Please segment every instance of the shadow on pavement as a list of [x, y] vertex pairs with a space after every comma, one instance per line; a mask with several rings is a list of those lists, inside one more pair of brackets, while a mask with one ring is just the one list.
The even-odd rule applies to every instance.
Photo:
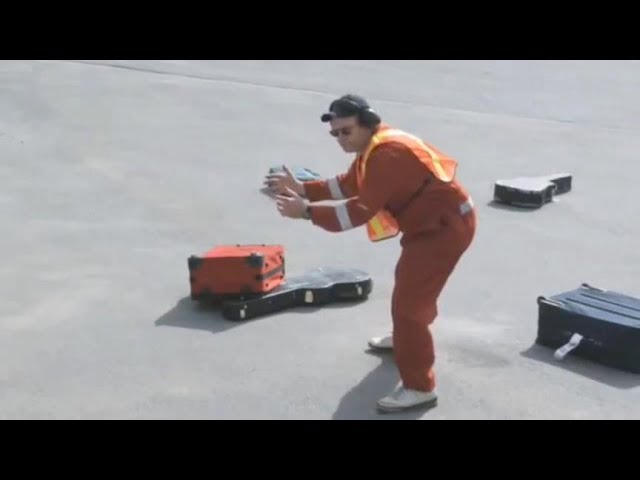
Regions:
[[416, 420], [428, 414], [429, 409], [420, 407], [399, 413], [378, 413], [376, 406], [377, 401], [391, 392], [397, 385], [399, 381], [398, 373], [391, 352], [381, 354], [375, 351], [369, 350], [368, 353], [381, 359], [381, 363], [348, 392], [344, 395], [332, 417], [333, 420]]
[[243, 324], [245, 322], [235, 322], [227, 320], [223, 317], [219, 307], [199, 303], [191, 300], [190, 296], [186, 296], [178, 301], [174, 307], [155, 321], [155, 326], [168, 326], [209, 331], [213, 333], [218, 333]]
[[543, 205], [542, 207], [532, 207], [530, 208], [518, 207], [502, 203], [495, 200], [492, 200], [487, 203], [487, 206], [500, 210], [504, 210], [509, 211], [523, 213], [536, 213], [543, 209], [550, 204]]
[[562, 361], [555, 360], [553, 356], [553, 350], [537, 344], [533, 344], [530, 348], [520, 353], [523, 357], [539, 361], [571, 372], [619, 389], [632, 389], [640, 386], [640, 375], [638, 375], [607, 367], [576, 356], [568, 356]]
[[303, 306], [292, 308], [243, 321], [235, 321], [227, 319], [223, 316], [220, 306], [192, 301], [189, 295], [179, 300], [173, 308], [164, 314], [154, 322], [156, 326], [168, 326], [209, 331], [213, 333], [222, 332], [232, 328], [248, 324], [285, 313], [306, 314], [316, 313], [321, 310], [356, 307], [367, 300], [362, 300], [338, 302], [320, 306]]

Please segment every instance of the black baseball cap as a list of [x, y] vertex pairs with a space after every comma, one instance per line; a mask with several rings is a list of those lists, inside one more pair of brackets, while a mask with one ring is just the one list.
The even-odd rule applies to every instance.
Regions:
[[329, 112], [325, 113], [321, 116], [321, 121], [326, 123], [336, 118], [344, 118], [358, 115], [361, 111], [371, 110], [369, 103], [362, 97], [357, 95], [347, 94], [333, 101], [329, 108]]

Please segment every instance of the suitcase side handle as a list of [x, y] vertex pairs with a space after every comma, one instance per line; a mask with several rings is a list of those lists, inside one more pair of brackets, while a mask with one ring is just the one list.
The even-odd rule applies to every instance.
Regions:
[[282, 265], [264, 274], [259, 274], [254, 277], [258, 281], [263, 281], [280, 274], [284, 277], [284, 265]]
[[559, 361], [564, 360], [567, 355], [572, 351], [577, 348], [584, 339], [584, 337], [577, 333], [571, 335], [570, 341], [564, 345], [557, 349], [554, 353], [554, 358]]

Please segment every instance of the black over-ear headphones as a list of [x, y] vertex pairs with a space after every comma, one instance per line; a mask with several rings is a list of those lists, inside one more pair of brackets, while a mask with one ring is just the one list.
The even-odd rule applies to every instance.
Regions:
[[324, 114], [321, 118], [323, 122], [327, 122], [334, 117], [334, 107], [336, 103], [347, 103], [353, 107], [354, 113], [357, 117], [360, 124], [366, 127], [371, 128], [375, 127], [381, 123], [381, 117], [377, 112], [368, 105], [364, 106], [347, 97], [343, 97], [331, 103], [329, 110], [333, 113]]
[[370, 107], [367, 107], [363, 109], [361, 108], [358, 113], [358, 117], [361, 124], [366, 127], [374, 127], [381, 123], [381, 118], [377, 112]]

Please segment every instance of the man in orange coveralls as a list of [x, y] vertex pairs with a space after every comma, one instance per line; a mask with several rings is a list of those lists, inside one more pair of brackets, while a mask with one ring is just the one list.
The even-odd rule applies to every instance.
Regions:
[[[265, 182], [277, 196], [277, 207], [282, 216], [293, 218], [306, 218], [315, 225], [330, 232], [340, 232], [365, 225], [370, 241], [378, 241], [393, 237], [402, 232], [401, 244], [402, 252], [396, 267], [391, 309], [393, 324], [392, 336], [372, 339], [368, 342], [372, 348], [393, 349], [402, 382], [390, 395], [378, 401], [380, 411], [398, 411], [417, 406], [435, 406], [437, 402], [434, 371], [434, 343], [429, 327], [437, 317], [437, 300], [458, 261], [470, 245], [475, 235], [476, 217], [471, 198], [455, 177], [457, 162], [421, 139], [382, 123], [380, 117], [361, 96], [346, 95], [331, 103], [328, 113], [321, 116], [322, 122], [330, 122], [331, 132], [345, 152], [357, 154], [348, 172], [326, 180], [299, 182], [286, 166], [283, 173], [268, 175]], [[322, 200], [345, 200], [335, 205], [314, 205]]]

